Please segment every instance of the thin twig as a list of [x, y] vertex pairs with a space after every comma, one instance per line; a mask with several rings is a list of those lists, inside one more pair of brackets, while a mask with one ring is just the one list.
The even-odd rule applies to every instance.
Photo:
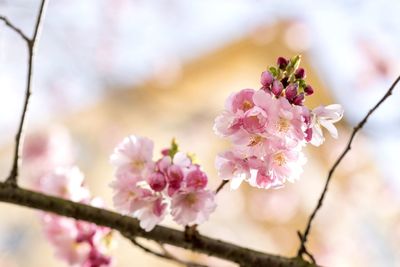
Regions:
[[204, 265], [188, 261], [181, 260], [174, 256], [170, 253], [160, 244], [160, 246], [162, 249], [164, 253], [161, 253], [151, 249], [145, 246], [136, 240], [138, 239], [134, 237], [133, 238], [128, 236], [129, 240], [136, 246], [140, 248], [146, 252], [158, 257], [172, 261], [173, 261], [183, 266], [190, 267], [206, 267], [208, 266]]
[[16, 186], [18, 177], [20, 157], [22, 148], [22, 134], [24, 126], [30, 97], [32, 92], [31, 92], [33, 72], [33, 64], [35, 56], [36, 49], [38, 37], [41, 29], [42, 23], [42, 19], [44, 15], [47, 1], [46, 0], [42, 0], [36, 20], [33, 36], [30, 40], [20, 29], [19, 29], [9, 22], [10, 21], [3, 17], [0, 17], [6, 24], [8, 26], [20, 35], [26, 42], [28, 46], [28, 61], [27, 82], [25, 94], [25, 98], [22, 112], [18, 128], [15, 139], [15, 145], [14, 156], [11, 170], [6, 182]]
[[311, 214], [309, 218], [303, 235], [300, 232], [300, 239], [301, 243], [298, 252], [298, 257], [300, 257], [304, 254], [308, 253], [305, 246], [307, 241], [308, 236], [311, 229], [312, 223], [317, 213], [322, 206], [326, 194], [328, 190], [328, 187], [334, 172], [345, 156], [351, 150], [351, 146], [354, 139], [358, 131], [366, 124], [368, 119], [380, 106], [392, 93], [397, 84], [400, 80], [400, 75], [393, 83], [390, 87], [386, 93], [377, 103], [366, 115], [354, 128], [346, 146], [344, 150], [337, 159], [329, 171], [325, 184], [324, 188], [321, 194], [316, 206]]
[[9, 20], [5, 17], [4, 16], [0, 16], [0, 20], [1, 20], [10, 28], [15, 32], [23, 39], [28, 43], [30, 43], [30, 39], [22, 32], [22, 30], [17, 27]]
[[215, 191], [215, 194], [218, 194], [229, 181], [230, 180], [223, 180], [220, 184]]

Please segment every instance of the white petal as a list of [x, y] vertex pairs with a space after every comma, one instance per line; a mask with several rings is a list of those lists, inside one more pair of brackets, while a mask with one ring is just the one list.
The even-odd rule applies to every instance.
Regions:
[[313, 145], [318, 147], [319, 146], [324, 142], [324, 138], [323, 135], [322, 130], [319, 125], [320, 124], [315, 124], [312, 129], [313, 131], [312, 138], [310, 142]]
[[241, 184], [245, 178], [246, 177], [245, 173], [241, 173], [240, 175], [234, 177], [231, 181], [230, 186], [231, 190], [235, 190], [238, 189]]
[[321, 119], [320, 123], [323, 127], [327, 129], [333, 138], [338, 138], [338, 133], [336, 128], [333, 124], [333, 123], [328, 121], [322, 120]]

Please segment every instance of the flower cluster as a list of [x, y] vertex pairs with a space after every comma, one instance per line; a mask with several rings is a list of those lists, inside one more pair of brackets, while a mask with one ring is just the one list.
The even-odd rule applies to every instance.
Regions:
[[207, 175], [203, 172], [198, 164], [194, 164], [192, 159], [186, 154], [178, 151], [178, 147], [174, 139], [170, 148], [162, 151], [162, 157], [156, 161], [153, 161], [153, 142], [145, 137], [129, 136], [124, 139], [115, 149], [111, 157], [111, 162], [116, 168], [115, 175], [116, 179], [110, 184], [115, 193], [113, 199], [115, 207], [123, 213], [130, 214], [140, 220], [140, 226], [147, 231], [151, 230], [162, 221], [169, 210], [175, 222], [182, 225], [187, 225], [192, 223], [199, 224], [207, 220], [210, 213], [214, 211], [216, 207], [213, 191], [205, 189], [208, 181]]
[[258, 90], [246, 89], [234, 93], [226, 100], [225, 109], [215, 120], [214, 129], [217, 135], [228, 138], [234, 145], [231, 149], [218, 155], [216, 161], [216, 166], [222, 179], [231, 179], [231, 188], [237, 189], [243, 181], [247, 181], [253, 186], [266, 189], [280, 187], [287, 181], [292, 182], [298, 178], [306, 161], [301, 149], [308, 143], [318, 146], [322, 144], [324, 140], [321, 126], [325, 127], [333, 137], [337, 138], [337, 130], [333, 124], [341, 119], [343, 115], [343, 108], [337, 104], [326, 106], [321, 106], [311, 110], [304, 105], [305, 97], [313, 94], [313, 88], [305, 82], [305, 72], [303, 68], [299, 68], [300, 62], [300, 55], [289, 60], [279, 57], [276, 67], [271, 67], [262, 73], [260, 81], [262, 87]]
[[[56, 249], [56, 254], [72, 266], [89, 267], [101, 267], [110, 266], [111, 262], [111, 257], [107, 255], [112, 236], [112, 232], [109, 228], [103, 227], [90, 223], [76, 220], [47, 213], [42, 213], [42, 220], [45, 234], [49, 241]], [[40, 187], [41, 191], [48, 194], [99, 207], [103, 205], [100, 199], [91, 199], [89, 191], [83, 185], [84, 177], [77, 167], [71, 168], [57, 168], [52, 172], [43, 177], [40, 181]]]
[[[84, 181], [84, 177], [77, 167], [70, 166], [73, 158], [70, 152], [68, 135], [59, 128], [50, 135], [38, 134], [28, 137], [25, 147], [23, 161], [24, 163], [24, 168], [30, 172], [31, 184], [34, 189], [44, 193], [78, 202], [100, 207], [102, 206], [101, 200], [97, 198], [91, 198], [89, 190], [83, 186]], [[46, 237], [56, 250], [56, 255], [72, 266], [87, 267], [105, 267], [111, 265], [111, 258], [108, 254], [110, 245], [112, 240], [112, 233], [110, 229], [105, 227], [101, 227], [94, 224], [43, 212], [41, 216], [42, 223]], [[56, 150], [57, 146], [62, 150]]]

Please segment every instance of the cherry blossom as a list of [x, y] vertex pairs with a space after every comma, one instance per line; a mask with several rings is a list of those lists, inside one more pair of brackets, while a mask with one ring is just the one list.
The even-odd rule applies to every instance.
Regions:
[[174, 219], [178, 224], [185, 225], [192, 223], [200, 224], [205, 222], [209, 217], [210, 213], [214, 211], [216, 207], [215, 198], [214, 200], [215, 194], [208, 190], [199, 190], [189, 189], [187, 190], [182, 190], [175, 194], [172, 199], [171, 208], [171, 213]]
[[151, 166], [152, 163], [153, 143], [151, 140], [144, 137], [128, 136], [115, 148], [114, 152], [111, 156], [110, 161], [116, 168], [116, 173], [128, 173], [141, 175], [153, 166]]
[[[53, 129], [49, 135], [43, 134], [37, 134], [27, 139], [27, 147], [25, 147], [23, 161], [25, 170], [30, 172], [32, 176], [31, 183], [34, 189], [47, 194], [90, 205], [100, 207], [104, 206], [102, 202], [99, 198], [92, 198], [89, 191], [84, 184], [84, 175], [77, 167], [72, 165], [73, 161], [69, 139], [65, 131], [59, 130], [62, 128], [58, 128], [57, 132]], [[63, 260], [71, 266], [88, 267], [105, 267], [111, 265], [112, 260], [109, 254], [110, 245], [112, 241], [112, 233], [109, 228], [98, 226], [94, 224], [85, 222], [48, 213], [41, 213], [41, 220], [45, 235], [48, 240], [54, 247], [56, 256]]]
[[322, 132], [321, 126], [327, 129], [330, 134], [333, 138], [338, 138], [338, 133], [336, 128], [333, 124], [339, 121], [343, 116], [343, 109], [340, 105], [336, 104], [332, 104], [325, 107], [324, 106], [320, 106], [312, 110], [313, 119], [312, 117], [312, 124], [313, 138], [311, 139], [311, 143], [316, 146], [321, 145], [325, 139]]
[[288, 181], [293, 182], [299, 178], [306, 160], [302, 150], [308, 143], [318, 146], [324, 142], [321, 126], [325, 127], [333, 137], [337, 138], [337, 131], [334, 124], [343, 117], [343, 108], [337, 104], [326, 106], [322, 106], [312, 110], [305, 106], [305, 97], [313, 94], [314, 89], [305, 82], [305, 69], [299, 68], [300, 60], [300, 55], [288, 60], [282, 57], [278, 58], [276, 67], [272, 66], [262, 73], [260, 80], [261, 86], [259, 90], [251, 89], [245, 89], [231, 94], [226, 101], [225, 108], [215, 120], [214, 127], [215, 133], [221, 137], [229, 139], [232, 143], [232, 147], [227, 151], [220, 153], [216, 159], [216, 168], [221, 179], [231, 180], [231, 188], [236, 190], [244, 180], [254, 187], [267, 189], [281, 187]]
[[62, 168], [60, 167], [51, 172], [40, 179], [40, 190], [46, 193], [74, 201], [82, 201], [88, 199], [90, 194], [88, 190], [83, 186], [84, 176], [82, 172], [76, 167], [66, 168]]
[[[57, 256], [64, 260], [72, 266], [93, 267], [109, 266], [111, 263], [111, 258], [108, 254], [108, 248], [107, 244], [110, 242], [111, 232], [109, 228], [98, 226], [94, 224], [63, 217], [47, 213], [42, 213], [42, 219], [45, 235], [55, 248]], [[89, 191], [84, 186], [84, 177], [77, 167], [68, 168], [58, 168], [41, 179], [41, 191], [45, 193], [95, 206], [102, 206], [102, 201], [96, 198], [91, 199]]]
[[[149, 232], [166, 217], [168, 211], [178, 224], [185, 225], [197, 223], [202, 223], [208, 219], [210, 213], [214, 211], [216, 206], [213, 192], [205, 188], [209, 179], [201, 169], [200, 165], [194, 164], [187, 154], [180, 151], [174, 139], [170, 148], [161, 150], [162, 157], [155, 161], [151, 159], [153, 144], [148, 138], [131, 136], [116, 147], [111, 159], [116, 168], [115, 179], [110, 185], [114, 191], [113, 203], [119, 211], [139, 219], [141, 228]], [[247, 101], [249, 92], [232, 101], [236, 107], [240, 101]], [[138, 160], [143, 170], [132, 169], [132, 161], [136, 168]]]
[[56, 252], [56, 256], [62, 259], [72, 266], [91, 267], [99, 267], [110, 266], [111, 262], [111, 257], [106, 253], [108, 252], [111, 240], [111, 230], [107, 228], [98, 226], [93, 224], [51, 214], [47, 213], [42, 213], [42, 219], [45, 235], [49, 241], [55, 248]]

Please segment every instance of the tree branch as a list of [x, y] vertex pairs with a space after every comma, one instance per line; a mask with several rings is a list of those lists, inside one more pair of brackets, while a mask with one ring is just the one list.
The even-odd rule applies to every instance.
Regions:
[[155, 256], [175, 262], [183, 266], [190, 267], [207, 267], [206, 265], [202, 265], [197, 263], [181, 260], [172, 255], [162, 247], [165, 253], [161, 253], [153, 250], [143, 245], [139, 242], [137, 241], [135, 237], [129, 237], [129, 235], [125, 235], [125, 237], [129, 239], [136, 246], [142, 249], [142, 250]]
[[45, 11], [47, 0], [42, 0], [36, 20], [33, 36], [30, 40], [21, 30], [13, 25], [8, 19], [4, 17], [0, 17], [0, 19], [4, 21], [6, 25], [17, 33], [26, 41], [28, 48], [28, 61], [27, 82], [25, 94], [25, 98], [23, 106], [23, 109], [15, 139], [15, 145], [13, 161], [11, 170], [6, 182], [11, 184], [15, 186], [17, 185], [18, 174], [19, 168], [20, 156], [22, 148], [21, 144], [22, 140], [22, 135], [30, 97], [31, 93], [33, 70], [33, 64], [35, 56], [37, 42], [39, 33], [41, 29], [42, 21]]
[[309, 218], [305, 229], [304, 234], [299, 233], [301, 243], [298, 252], [298, 256], [300, 257], [306, 253], [309, 257], [313, 257], [307, 250], [305, 246], [307, 241], [308, 236], [311, 229], [312, 223], [317, 213], [322, 206], [326, 193], [327, 193], [329, 184], [334, 173], [336, 169], [346, 155], [351, 149], [351, 146], [356, 135], [367, 122], [369, 118], [381, 105], [388, 97], [392, 95], [393, 91], [397, 84], [400, 80], [400, 75], [393, 83], [390, 87], [386, 93], [377, 103], [366, 115], [353, 129], [352, 133], [348, 141], [347, 145], [343, 151], [337, 159], [329, 171], [328, 174], [323, 191], [322, 192], [316, 206], [311, 214]]
[[309, 263], [300, 258], [287, 258], [269, 254], [249, 249], [201, 235], [190, 241], [185, 238], [185, 232], [161, 226], [156, 226], [151, 232], [146, 232], [140, 228], [139, 221], [131, 217], [121, 215], [111, 211], [86, 205], [28, 190], [16, 187], [9, 183], [0, 183], [0, 201], [41, 210], [76, 219], [94, 223], [98, 225], [105, 226], [117, 230], [124, 236], [128, 235], [131, 237], [141, 237], [164, 244], [168, 244], [216, 257], [240, 264], [242, 266], [253, 266], [286, 267], [317, 266]]

